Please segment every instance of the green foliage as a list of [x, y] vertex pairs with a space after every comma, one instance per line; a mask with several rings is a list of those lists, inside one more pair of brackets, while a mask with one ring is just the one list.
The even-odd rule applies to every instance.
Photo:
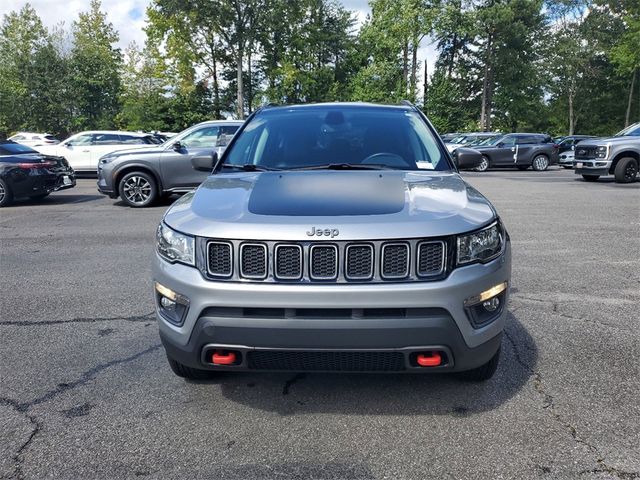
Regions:
[[[290, 103], [333, 101], [368, 101], [394, 103], [407, 99], [420, 104], [440, 131], [491, 129], [504, 131], [527, 130], [563, 134], [571, 132], [609, 135], [640, 116], [640, 4], [635, 0], [370, 0], [371, 14], [357, 29], [354, 15], [337, 0], [152, 0], [148, 8], [145, 46], [130, 45], [123, 54], [117, 47], [118, 33], [108, 21], [98, 0], [92, 0], [88, 9], [72, 23], [71, 32], [49, 31], [29, 4], [4, 16], [0, 25], [0, 131], [35, 130], [60, 134], [92, 128], [117, 128], [135, 130], [179, 130], [206, 119], [244, 116], [265, 102]], [[424, 91], [419, 50], [429, 42], [438, 50], [434, 68]]]

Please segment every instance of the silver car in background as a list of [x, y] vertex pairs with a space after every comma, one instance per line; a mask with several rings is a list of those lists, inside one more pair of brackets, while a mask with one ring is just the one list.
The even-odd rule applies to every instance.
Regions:
[[226, 146], [243, 122], [229, 120], [227, 121], [208, 121], [197, 124], [172, 137], [162, 144], [151, 148], [122, 150], [105, 155], [99, 160], [97, 170], [98, 178], [97, 185], [100, 192], [113, 198], [119, 197], [128, 205], [134, 207], [147, 207], [153, 205], [160, 196], [187, 192], [195, 188], [207, 178], [208, 173], [194, 169], [194, 162], [205, 160], [210, 161], [214, 154], [221, 155]]

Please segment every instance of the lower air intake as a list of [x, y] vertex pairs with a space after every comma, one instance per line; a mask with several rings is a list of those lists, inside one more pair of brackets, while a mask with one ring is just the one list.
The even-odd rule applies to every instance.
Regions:
[[278, 351], [252, 351], [247, 354], [249, 368], [259, 370], [308, 371], [371, 372], [392, 372], [405, 370], [404, 354], [400, 352], [322, 352]]

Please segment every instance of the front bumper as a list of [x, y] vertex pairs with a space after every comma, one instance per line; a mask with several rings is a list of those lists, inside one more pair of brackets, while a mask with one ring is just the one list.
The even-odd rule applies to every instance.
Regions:
[[609, 171], [611, 166], [611, 162], [603, 159], [574, 159], [573, 164], [575, 174], [582, 175], [593, 175], [604, 176], [609, 175]]
[[[457, 268], [443, 281], [378, 284], [303, 285], [205, 281], [197, 269], [179, 264], [169, 264], [156, 254], [153, 264], [153, 280], [188, 298], [190, 304], [182, 325], [177, 327], [165, 320], [156, 309], [161, 339], [169, 356], [188, 366], [204, 369], [239, 370], [252, 369], [246, 361], [234, 366], [212, 366], [203, 357], [203, 350], [210, 348], [226, 348], [247, 353], [251, 351], [357, 352], [361, 351], [380, 352], [384, 351], [403, 352], [408, 363], [412, 353], [424, 350], [443, 350], [449, 358], [443, 366], [432, 369], [414, 369], [407, 363], [407, 371], [459, 371], [471, 369], [486, 363], [498, 349], [507, 314], [508, 290], [504, 295], [502, 306], [494, 320], [478, 329], [473, 327], [463, 304], [466, 299], [505, 281], [510, 283], [511, 265], [510, 242], [506, 243], [504, 254], [489, 263]], [[310, 312], [316, 309], [387, 309], [419, 309], [416, 314], [396, 317], [354, 316], [318, 317], [312, 313], [275, 317], [261, 314], [265, 309]], [[255, 309], [255, 314], [244, 316], [229, 314], [234, 308]]]

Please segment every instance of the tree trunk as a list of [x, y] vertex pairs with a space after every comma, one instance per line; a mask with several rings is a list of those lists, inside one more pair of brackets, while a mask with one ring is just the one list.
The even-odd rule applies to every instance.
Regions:
[[569, 135], [573, 135], [575, 130], [574, 102], [574, 97], [575, 95], [573, 87], [569, 92], [568, 98], [569, 114]]
[[237, 68], [237, 115], [239, 120], [244, 119], [244, 106], [243, 83], [243, 53], [239, 48], [236, 56]]
[[428, 87], [428, 64], [427, 59], [425, 59], [424, 66], [424, 74], [423, 95], [423, 109], [425, 113], [427, 113], [427, 109]]
[[418, 65], [417, 56], [418, 46], [418, 42], [415, 38], [412, 47], [412, 62], [411, 69], [410, 92], [410, 100], [414, 103], [416, 98], [417, 76], [417, 71]]
[[248, 113], [251, 114], [252, 112], [253, 93], [252, 76], [252, 48], [249, 48], [247, 53], [248, 63], [247, 68], [248, 78], [248, 82], [247, 90], [248, 96], [247, 100], [248, 106]]
[[409, 48], [408, 39], [404, 42], [403, 49], [403, 67], [402, 90], [403, 88], [402, 96], [405, 97], [407, 92], [408, 78], [408, 69], [409, 71], [408, 62]]
[[220, 96], [218, 75], [217, 68], [217, 61], [214, 57], [212, 67], [213, 86], [214, 94], [214, 118], [218, 119], [222, 119], [221, 113]]
[[482, 131], [489, 131], [490, 127], [491, 101], [493, 85], [492, 84], [491, 78], [493, 74], [491, 66], [492, 54], [492, 48], [493, 34], [490, 32], [487, 42], [487, 53], [485, 62], [481, 108], [481, 113], [480, 126]]
[[635, 83], [636, 73], [637, 69], [634, 69], [632, 76], [628, 99], [628, 104], [626, 112], [625, 123], [625, 127], [629, 126], [630, 124], [631, 111], [633, 96], [633, 91]]

